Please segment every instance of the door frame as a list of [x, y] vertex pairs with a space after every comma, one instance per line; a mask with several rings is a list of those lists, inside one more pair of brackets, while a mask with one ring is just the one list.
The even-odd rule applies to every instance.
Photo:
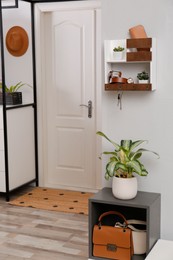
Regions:
[[[45, 73], [46, 68], [45, 64], [45, 60], [44, 31], [42, 28], [44, 28], [44, 16], [46, 12], [61, 11], [66, 10], [64, 11], [77, 10], [75, 9], [81, 10], [90, 9], [94, 10], [96, 19], [96, 35], [95, 37], [96, 49], [95, 53], [96, 57], [96, 75], [95, 86], [96, 84], [95, 93], [95, 105], [96, 121], [96, 125], [95, 129], [97, 130], [101, 129], [101, 116], [102, 114], [101, 107], [102, 109], [101, 102], [102, 85], [101, 80], [101, 37], [101, 5], [100, 1], [70, 1], [72, 2], [40, 3], [35, 5], [35, 35], [36, 61], [37, 83], [37, 97], [38, 131], [38, 156], [39, 178], [39, 186], [44, 186], [44, 177], [47, 170], [47, 162], [46, 157], [44, 152], [47, 146], [46, 141], [47, 130], [45, 122], [46, 122], [44, 115], [45, 115], [45, 108], [44, 104], [46, 104], [45, 87]], [[101, 139], [96, 136], [95, 141], [95, 161], [96, 173], [95, 180], [96, 186], [93, 192], [96, 191], [102, 187], [102, 171], [101, 162], [98, 158], [102, 148], [101, 143]]]

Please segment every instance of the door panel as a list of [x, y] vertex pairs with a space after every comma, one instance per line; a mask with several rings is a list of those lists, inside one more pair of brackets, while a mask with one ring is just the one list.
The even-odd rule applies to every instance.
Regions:
[[[46, 87], [45, 91], [46, 95], [45, 113], [46, 139], [46, 149], [47, 169], [45, 181], [45, 186], [59, 187], [60, 186], [71, 187], [79, 189], [83, 187], [95, 189], [96, 185], [95, 160], [96, 156], [95, 145], [95, 131], [95, 65], [95, 25], [94, 12], [91, 10], [86, 10], [78, 11], [75, 10], [71, 11], [57, 11], [45, 14], [45, 23], [46, 63]], [[80, 104], [88, 104], [89, 99], [93, 101], [92, 118], [88, 118], [88, 108], [84, 106], [80, 106]]]

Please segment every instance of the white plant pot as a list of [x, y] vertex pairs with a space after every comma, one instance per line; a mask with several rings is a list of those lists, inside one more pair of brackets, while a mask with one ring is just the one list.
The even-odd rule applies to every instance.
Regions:
[[117, 61], [125, 59], [124, 58], [124, 51], [116, 52], [113, 51], [113, 59]]
[[113, 194], [116, 198], [125, 200], [132, 199], [137, 196], [137, 178], [135, 177], [129, 178], [125, 178], [113, 177], [112, 186], [112, 190]]
[[148, 84], [149, 82], [149, 80], [138, 80], [138, 83], [141, 84]]

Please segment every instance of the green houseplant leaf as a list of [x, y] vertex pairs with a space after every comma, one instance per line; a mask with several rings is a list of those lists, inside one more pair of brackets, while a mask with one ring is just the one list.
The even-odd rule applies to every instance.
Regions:
[[125, 48], [120, 46], [116, 47], [114, 47], [113, 50], [115, 52], [121, 52], [125, 50]]
[[[5, 92], [12, 93], [17, 92], [22, 86], [26, 86], [33, 87], [26, 83], [22, 83], [21, 81], [19, 82], [15, 85], [11, 85], [10, 87], [5, 86]], [[0, 89], [2, 89], [2, 83], [0, 83]]]
[[98, 130], [97, 134], [103, 137], [113, 144], [117, 151], [118, 149], [119, 151], [120, 146], [113, 141], [110, 140], [103, 132], [99, 131]]
[[114, 151], [106, 151], [101, 154], [107, 155], [111, 155], [106, 166], [105, 180], [106, 179], [107, 180], [111, 177], [116, 176], [124, 178], [129, 178], [133, 177], [133, 173], [135, 173], [139, 175], [140, 176], [146, 176], [148, 173], [144, 166], [140, 161], [141, 155], [142, 157], [143, 152], [148, 152], [152, 153], [158, 157], [159, 159], [159, 155], [156, 152], [148, 150], [144, 148], [140, 148], [136, 150], [135, 149], [146, 141], [147, 140], [139, 140], [135, 141], [129, 140], [121, 140], [120, 145], [108, 138], [103, 132], [99, 131], [95, 134], [97, 134], [102, 137], [103, 137], [108, 141], [115, 147]]
[[149, 74], [147, 72], [143, 71], [142, 72], [137, 74], [137, 78], [140, 80], [148, 80], [149, 78]]

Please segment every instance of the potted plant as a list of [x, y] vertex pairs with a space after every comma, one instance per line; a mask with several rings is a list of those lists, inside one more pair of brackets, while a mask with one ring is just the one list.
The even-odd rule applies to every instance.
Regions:
[[[23, 86], [27, 85], [27, 86], [31, 87], [31, 86], [25, 83], [22, 83], [21, 81], [19, 82], [15, 85], [11, 85], [10, 87], [5, 86], [6, 102], [7, 105], [11, 105], [22, 104], [22, 92], [17, 91]], [[0, 93], [0, 104], [4, 103], [3, 102], [3, 99], [2, 90]], [[2, 89], [2, 81], [0, 84], [0, 89]]]
[[119, 47], [114, 47], [113, 50], [113, 57], [117, 60], [122, 60], [123, 58], [123, 56], [125, 48], [121, 46], [117, 46]]
[[145, 167], [140, 160], [141, 156], [142, 156], [143, 152], [151, 152], [159, 157], [158, 153], [142, 148], [135, 149], [146, 141], [144, 140], [139, 140], [135, 141], [129, 140], [121, 140], [120, 145], [111, 140], [102, 132], [98, 131], [97, 134], [107, 139], [111, 143], [115, 146], [113, 151], [106, 151], [102, 153], [106, 155], [110, 155], [106, 168], [105, 178], [107, 181], [111, 177], [113, 178], [112, 187], [113, 195], [120, 199], [131, 199], [135, 197], [137, 193], [137, 179], [135, 175], [136, 174], [140, 176], [147, 176], [148, 173]]
[[143, 84], [147, 84], [149, 81], [149, 74], [147, 72], [143, 71], [137, 74], [138, 82]]

